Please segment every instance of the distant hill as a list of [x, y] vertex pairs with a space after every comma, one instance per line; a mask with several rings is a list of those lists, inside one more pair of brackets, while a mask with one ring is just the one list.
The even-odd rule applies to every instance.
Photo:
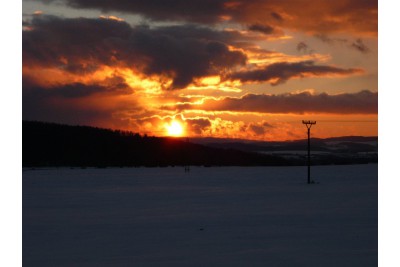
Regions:
[[[189, 142], [182, 138], [150, 137], [131, 132], [84, 126], [73, 126], [50, 123], [27, 121], [23, 121], [23, 140], [22, 145], [23, 167], [65, 166], [95, 167], [122, 166], [182, 166], [186, 165], [209, 166], [267, 166], [306, 165], [306, 156], [307, 140], [303, 140], [279, 142], [270, 142], [230, 139], [204, 138], [190, 138]], [[323, 139], [312, 139], [312, 161], [313, 165], [322, 164], [355, 164], [377, 162], [377, 137], [360, 137], [352, 136]]]
[[22, 145], [23, 167], [63, 166], [99, 167], [118, 166], [164, 166], [187, 165], [222, 166], [273, 166], [299, 164], [277, 156], [240, 151], [234, 149], [209, 147], [184, 141], [176, 138], [165, 138], [142, 136], [132, 132], [113, 130], [84, 126], [72, 126], [41, 122], [23, 121], [23, 140]]
[[[378, 137], [348, 136], [343, 137], [335, 137], [323, 139], [315, 138], [311, 138], [311, 152], [314, 164], [348, 164], [364, 162], [378, 162]], [[234, 139], [204, 138], [192, 138], [191, 142], [218, 148], [228, 148], [242, 151], [265, 154], [272, 155], [278, 155], [291, 160], [301, 160], [305, 158], [307, 149], [308, 139], [289, 141], [258, 141]]]
[[[205, 145], [215, 147], [233, 148], [245, 151], [251, 151], [253, 152], [269, 150], [295, 150], [297, 149], [304, 150], [307, 145], [307, 139], [288, 141], [259, 141], [236, 139], [205, 138], [190, 138], [191, 142]], [[349, 152], [351, 149], [354, 152], [368, 152], [377, 151], [378, 141], [378, 137], [348, 136], [343, 137], [335, 137], [323, 139], [317, 138], [311, 138], [311, 143], [313, 147], [313, 150], [321, 150], [326, 151], [333, 150], [337, 151], [339, 149], [343, 152]], [[346, 150], [343, 145], [346, 145]]]

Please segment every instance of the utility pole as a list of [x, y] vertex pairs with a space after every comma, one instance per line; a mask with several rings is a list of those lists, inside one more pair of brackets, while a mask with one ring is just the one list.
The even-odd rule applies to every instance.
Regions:
[[308, 178], [307, 183], [309, 184], [311, 183], [310, 172], [310, 167], [311, 163], [310, 156], [310, 130], [312, 126], [312, 125], [316, 124], [316, 121], [307, 121], [303, 120], [302, 123], [306, 125], [307, 129], [308, 137]]

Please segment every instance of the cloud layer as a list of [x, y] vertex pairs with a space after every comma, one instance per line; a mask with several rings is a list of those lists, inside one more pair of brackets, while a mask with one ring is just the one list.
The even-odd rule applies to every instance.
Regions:
[[[23, 17], [23, 118], [56, 122], [118, 128], [158, 135], [165, 135], [165, 125], [177, 119], [189, 135], [266, 139], [279, 139], [296, 138], [304, 133], [295, 126], [277, 121], [284, 116], [299, 122], [304, 113], [327, 117], [342, 116], [367, 118], [377, 116], [377, 89], [373, 83], [375, 71], [373, 56], [376, 52], [374, 41], [377, 35], [377, 0], [340, 0], [334, 1], [276, 0], [79, 0], [30, 0], [47, 3], [53, 7]], [[65, 12], [65, 17], [48, 15], [63, 5], [77, 9], [60, 8], [58, 14]], [[88, 17], [98, 13], [98, 18], [75, 17], [84, 14], [84, 9], [90, 10]], [[323, 78], [330, 78], [329, 94], [324, 93], [327, 84]], [[333, 93], [358, 90], [362, 88], [371, 89], [355, 93]], [[306, 89], [320, 93], [298, 92]]]
[[364, 72], [363, 70], [354, 68], [344, 69], [332, 66], [321, 65], [317, 65], [312, 61], [305, 61], [301, 62], [292, 63], [284, 62], [271, 64], [265, 67], [253, 70], [247, 70], [230, 74], [226, 78], [233, 80], [239, 80], [242, 82], [269, 82], [273, 85], [277, 85], [283, 83], [292, 78], [314, 77], [323, 76], [343, 76], [356, 74]]
[[200, 109], [214, 111], [231, 111], [250, 112], [273, 113], [292, 113], [296, 114], [313, 113], [353, 114], [377, 114], [378, 110], [378, 94], [365, 90], [357, 93], [346, 93], [334, 95], [329, 95], [325, 93], [317, 94], [312, 94], [308, 92], [275, 95], [271, 95], [261, 94], [263, 95], [248, 94], [239, 98], [228, 97], [220, 99], [209, 99], [204, 101], [201, 105], [195, 104], [187, 104], [177, 105], [176, 108], [181, 109]]
[[[166, 1], [162, 0], [81, 0], [60, 0], [65, 4], [71, 7], [77, 8], [98, 9], [104, 12], [114, 11], [137, 14], [149, 19], [159, 21], [181, 21], [212, 24], [226, 20], [248, 25], [255, 24], [264, 24], [274, 28], [279, 27], [310, 32], [356, 32], [362, 34], [377, 34], [377, 20], [378, 0], [347, 0], [325, 1], [313, 1], [312, 4], [307, 0], [209, 0], [170, 0]], [[54, 2], [56, 0], [40, 0], [45, 3]]]
[[235, 34], [192, 25], [176, 26], [152, 28], [144, 26], [132, 27], [124, 22], [106, 19], [88, 19], [84, 18], [66, 19], [50, 16], [39, 16], [34, 18], [30, 24], [31, 30], [23, 32], [23, 66], [30, 66], [61, 69], [69, 72], [83, 74], [94, 72], [104, 65], [118, 67], [126, 67], [147, 75], [155, 75], [164, 76], [173, 80], [172, 84], [166, 89], [181, 89], [192, 83], [195, 78], [217, 74], [223, 69], [246, 64], [246, 55], [239, 51], [231, 51], [225, 42], [235, 42]]
[[245, 41], [249, 42], [252, 38], [233, 31], [220, 31], [194, 25], [183, 25], [156, 27], [142, 26], [133, 27], [125, 22], [112, 19], [88, 19], [84, 18], [66, 19], [50, 16], [35, 16], [29, 24], [30, 30], [23, 31], [23, 67], [57, 68], [62, 71], [82, 75], [93, 73], [104, 66], [113, 67], [128, 68], [147, 77], [157, 76], [164, 89], [182, 89], [193, 83], [199, 78], [216, 75], [224, 76], [228, 80], [239, 80], [243, 83], [250, 82], [269, 82], [274, 85], [282, 83], [292, 78], [320, 76], [343, 76], [361, 73], [361, 69], [343, 69], [338, 67], [322, 65], [316, 65], [314, 61], [288, 62], [280, 62], [249, 70], [245, 69], [238, 72], [236, 68], [246, 66], [248, 58], [245, 49], [232, 49], [236, 44], [243, 45]]

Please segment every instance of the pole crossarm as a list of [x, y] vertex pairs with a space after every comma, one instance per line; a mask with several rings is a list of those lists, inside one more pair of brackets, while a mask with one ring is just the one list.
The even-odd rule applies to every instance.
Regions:
[[302, 123], [305, 124], [308, 129], [310, 129], [312, 125], [316, 124], [316, 121], [304, 120], [303, 119]]

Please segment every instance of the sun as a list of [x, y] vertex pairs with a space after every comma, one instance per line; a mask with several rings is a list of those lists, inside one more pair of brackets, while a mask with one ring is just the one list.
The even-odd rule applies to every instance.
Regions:
[[173, 136], [182, 136], [183, 132], [184, 132], [182, 124], [177, 121], [173, 121], [169, 124], [166, 124], [166, 127], [168, 135]]

